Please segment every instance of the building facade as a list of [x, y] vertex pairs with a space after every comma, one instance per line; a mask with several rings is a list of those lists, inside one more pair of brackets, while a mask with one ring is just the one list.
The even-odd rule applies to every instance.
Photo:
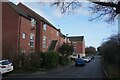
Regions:
[[74, 48], [74, 53], [72, 54], [76, 54], [80, 55], [80, 57], [86, 56], [85, 55], [85, 43], [84, 36], [70, 36], [72, 37], [68, 37], [72, 44], [73, 44]]
[[[60, 29], [58, 29], [49, 22], [44, 18], [32, 10], [28, 8], [28, 7], [21, 3], [20, 3], [17, 5], [14, 4], [10, 2], [6, 2], [2, 3], [2, 38], [2, 47], [3, 55], [2, 53], [3, 59], [14, 58], [16, 56], [17, 56], [22, 53], [28, 54], [32, 52], [38, 52], [42, 51], [44, 52], [54, 50], [52, 51], [57, 51], [58, 47], [65, 43], [69, 43], [71, 42], [75, 44], [74, 48], [78, 48], [76, 53], [82, 54], [83, 55], [85, 53], [84, 48], [84, 37], [80, 40], [74, 42], [71, 37], [67, 37], [63, 34], [62, 34]], [[77, 44], [74, 43], [77, 42]]]
[[26, 6], [21, 3], [20, 3], [17, 5], [21, 8], [28, 14], [35, 17], [37, 19], [38, 23], [36, 34], [37, 34], [36, 37], [37, 38], [36, 43], [36, 51], [43, 51], [43, 52], [51, 50], [58, 50], [56, 49], [60, 46], [58, 45], [61, 45], [61, 39], [64, 39], [59, 35], [61, 34], [60, 29], [58, 29], [55, 27], [44, 18], [35, 12], [30, 9]]
[[57, 50], [58, 47], [64, 42], [65, 42], [65, 38], [62, 36], [61, 35], [60, 29], [55, 28], [54, 26], [45, 19], [27, 7], [21, 3], [17, 5], [14, 4], [10, 2], [6, 2], [2, 3], [2, 37], [2, 41], [3, 59], [8, 58], [12, 58], [19, 55], [19, 54], [24, 53], [28, 54], [29, 53], [37, 51], [42, 51]]
[[3, 42], [2, 46], [3, 54], [3, 58], [12, 58], [16, 56], [20, 53], [31, 53], [29, 52], [34, 51], [35, 47], [34, 44], [35, 46], [35, 38], [36, 33], [35, 30], [36, 32], [35, 28], [36, 29], [35, 22], [33, 26], [33, 18], [31, 17], [27, 14], [20, 8], [14, 4], [10, 2], [5, 2], [3, 3], [2, 4], [2, 44]]

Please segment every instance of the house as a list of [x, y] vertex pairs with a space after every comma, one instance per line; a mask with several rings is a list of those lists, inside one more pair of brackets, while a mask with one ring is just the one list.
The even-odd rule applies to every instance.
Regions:
[[77, 54], [81, 56], [79, 57], [85, 56], [85, 43], [84, 36], [72, 36], [67, 38], [70, 40], [74, 47], [74, 53], [72, 54]]
[[36, 22], [35, 18], [32, 17], [24, 12], [21, 8], [14, 4], [10, 2], [3, 2], [2, 5], [2, 49], [3, 53], [2, 55], [3, 59], [9, 58], [13, 59], [15, 57], [19, 55], [19, 53], [29, 53], [33, 51], [35, 51], [35, 42], [36, 36], [35, 38], [36, 32]]
[[21, 8], [28, 14], [35, 17], [36, 18], [38, 22], [37, 30], [36, 33], [37, 31], [36, 35], [37, 33], [36, 38], [37, 38], [36, 43], [36, 51], [43, 51], [43, 52], [51, 50], [57, 50], [57, 49], [61, 44], [61, 39], [65, 40], [63, 39], [65, 38], [61, 37], [61, 33], [60, 29], [58, 29], [55, 27], [49, 22], [44, 18], [35, 12], [28, 8], [28, 7], [21, 3], [20, 3], [17, 5]]
[[29, 53], [34, 52], [43, 51], [43, 52], [52, 50], [56, 51], [59, 46], [64, 42], [65, 42], [65, 36], [63, 36], [60, 29], [58, 29], [50, 23], [44, 18], [42, 17], [38, 14], [33, 11], [26, 6], [21, 3], [20, 3], [17, 5], [14, 4], [10, 2], [4, 2], [2, 5], [2, 39], [3, 43], [2, 45], [3, 55], [3, 59], [9, 58], [13, 59], [12, 58], [17, 56], [22, 53], [28, 54]]
[[71, 41], [74, 45], [74, 49], [75, 48], [77, 54], [85, 55], [84, 44], [84, 38], [83, 36], [79, 36], [67, 37], [63, 34], [62, 34], [60, 29], [58, 29], [54, 26], [51, 23], [41, 16], [26, 6], [24, 4], [20, 3], [17, 5], [14, 4], [10, 2], [4, 2], [2, 5], [2, 41], [2, 51], [3, 51], [2, 55], [3, 59], [9, 58], [14, 59], [14, 58], [22, 53], [28, 54], [32, 52], [40, 52], [40, 51], [44, 52], [54, 50], [52, 51], [57, 51], [58, 47], [65, 43], [70, 43]]

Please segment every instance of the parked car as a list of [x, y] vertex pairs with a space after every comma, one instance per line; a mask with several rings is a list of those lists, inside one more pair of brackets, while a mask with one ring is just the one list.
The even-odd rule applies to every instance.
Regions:
[[74, 59], [78, 58], [78, 54], [73, 54], [69, 56], [71, 57], [70, 58]]
[[14, 68], [13, 67], [12, 63], [8, 60], [1, 60], [0, 63], [0, 68], [2, 68], [1, 73], [2, 74], [13, 71]]
[[85, 65], [85, 61], [81, 58], [76, 58], [75, 61], [75, 66], [81, 65]]
[[0, 80], [2, 80], [2, 68], [0, 66]]
[[83, 60], [87, 63], [91, 61], [91, 59], [87, 57], [84, 57]]
[[91, 59], [94, 59], [94, 56], [91, 56]]

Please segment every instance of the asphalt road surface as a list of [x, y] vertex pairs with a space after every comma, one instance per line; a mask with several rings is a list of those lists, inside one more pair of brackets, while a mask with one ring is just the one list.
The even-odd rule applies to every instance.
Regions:
[[3, 76], [3, 80], [33, 80], [37, 79], [35, 80], [48, 79], [65, 79], [63, 80], [70, 79], [77, 79], [82, 80], [80, 79], [95, 80], [99, 79], [102, 80], [107, 80], [105, 75], [102, 69], [101, 61], [101, 57], [97, 55], [91, 62], [85, 64], [85, 66], [74, 66], [74, 63], [70, 65], [65, 67], [65, 69], [61, 70], [58, 69], [60, 68], [53, 70], [52, 70], [44, 74], [40, 74], [38, 71], [37, 73], [33, 75], [34, 74], [28, 75], [13, 75]]

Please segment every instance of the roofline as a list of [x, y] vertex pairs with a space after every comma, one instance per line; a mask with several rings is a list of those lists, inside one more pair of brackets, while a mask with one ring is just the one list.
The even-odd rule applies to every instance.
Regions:
[[61, 31], [54, 26], [47, 20], [43, 17], [31, 9], [27, 7], [27, 6], [20, 2], [18, 5], [20, 4], [27, 8], [29, 10], [36, 15], [38, 15], [35, 17], [39, 16], [44, 20], [42, 20], [38, 17], [41, 21], [46, 22], [48, 23], [45, 23], [51, 26], [49, 27], [52, 27], [58, 31]]
[[15, 9], [11, 6], [11, 4], [17, 6], [15, 7], [19, 7], [21, 9], [20, 7], [15, 4], [11, 2], [5, 2], [15, 11], [17, 11], [15, 12], [19, 14], [19, 15], [24, 17], [30, 20], [30, 19], [27, 13], [25, 12], [23, 12], [27, 14], [27, 16], [24, 15], [20, 13]]
[[76, 38], [83, 37], [84, 39], [84, 36], [70, 36], [67, 38]]

